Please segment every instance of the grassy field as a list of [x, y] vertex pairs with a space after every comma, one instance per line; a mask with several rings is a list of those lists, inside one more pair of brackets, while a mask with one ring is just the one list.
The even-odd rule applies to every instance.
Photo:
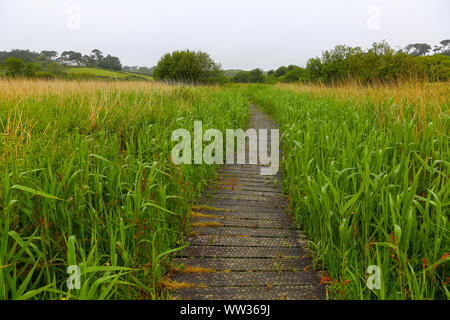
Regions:
[[130, 80], [148, 80], [152, 82], [153, 78], [148, 76], [129, 72], [119, 71], [112, 71], [104, 69], [97, 68], [79, 67], [67, 68], [69, 75], [74, 75], [81, 78], [85, 77], [86, 78], [96, 78], [107, 79]]
[[[163, 276], [169, 269], [169, 254], [183, 246], [182, 232], [185, 230], [192, 199], [196, 197], [208, 180], [214, 176], [214, 168], [207, 165], [177, 166], [168, 159], [173, 144], [170, 139], [173, 130], [179, 128], [193, 129], [193, 120], [202, 120], [205, 128], [212, 127], [221, 129], [246, 126], [248, 102], [238, 91], [214, 87], [181, 87], [139, 82], [94, 82], [34, 81], [18, 80], [14, 81], [0, 81], [0, 231], [0, 299], [132, 299], [147, 298], [156, 299], [166, 297], [161, 282]], [[82, 290], [67, 290], [67, 266], [78, 265], [81, 272]]]
[[[448, 221], [449, 215], [450, 167], [449, 132], [449, 84], [420, 85], [404, 84], [396, 87], [381, 86], [365, 87], [350, 85], [335, 88], [316, 86], [282, 85], [275, 87], [251, 87], [249, 91], [252, 101], [262, 107], [278, 121], [282, 132], [284, 187], [289, 197], [291, 210], [309, 237], [312, 246], [328, 273], [321, 281], [330, 285], [329, 292], [333, 297], [351, 299], [449, 299], [449, 238]], [[368, 265], [377, 265], [381, 272], [381, 289], [370, 291], [366, 287]]]
[[[328, 285], [329, 297], [341, 299], [449, 299], [449, 255], [449, 115], [448, 84], [405, 84], [394, 87], [383, 86], [361, 87], [350, 85], [335, 87], [295, 85], [207, 86], [171, 86], [153, 82], [58, 81], [0, 80], [0, 248], [0, 299], [168, 299], [164, 286], [164, 275], [173, 268], [170, 255], [184, 246], [183, 234], [188, 228], [192, 202], [215, 173], [210, 165], [175, 165], [168, 156], [174, 144], [170, 139], [173, 129], [184, 128], [193, 131], [193, 120], [202, 120], [204, 129], [245, 128], [247, 121], [248, 103], [252, 101], [271, 115], [278, 122], [282, 135], [284, 189], [288, 196], [291, 210], [311, 241], [318, 267], [327, 270], [321, 282]], [[368, 265], [378, 265], [381, 271], [381, 290], [369, 290], [366, 286]], [[81, 273], [81, 290], [69, 290], [66, 285], [68, 266], [79, 265]]]

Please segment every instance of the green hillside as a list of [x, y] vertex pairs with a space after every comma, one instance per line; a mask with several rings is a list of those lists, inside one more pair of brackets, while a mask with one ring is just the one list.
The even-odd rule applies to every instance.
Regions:
[[79, 67], [68, 68], [68, 74], [76, 77], [83, 78], [96, 78], [109, 79], [130, 80], [153, 80], [152, 77], [134, 73], [129, 72], [115, 71], [97, 68]]

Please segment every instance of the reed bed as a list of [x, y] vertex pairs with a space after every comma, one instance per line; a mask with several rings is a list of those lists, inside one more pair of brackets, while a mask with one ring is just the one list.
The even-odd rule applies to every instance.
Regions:
[[[207, 165], [174, 165], [169, 156], [174, 143], [170, 140], [173, 129], [184, 128], [193, 132], [193, 120], [202, 120], [205, 128], [213, 127], [220, 129], [244, 127], [246, 123], [248, 104], [246, 97], [236, 90], [214, 87], [199, 87], [137, 82], [58, 81], [0, 80], [0, 299], [156, 299], [167, 298], [162, 279], [171, 266], [170, 256], [184, 246], [182, 235], [186, 228], [192, 200], [197, 197], [209, 179], [214, 178], [214, 167]], [[68, 289], [67, 284], [69, 266], [79, 266], [81, 289]]]
[[[282, 135], [283, 151], [282, 166], [285, 192], [289, 195], [290, 206], [297, 220], [309, 236], [311, 247], [325, 270], [321, 283], [328, 284], [329, 297], [343, 299], [450, 299], [448, 287], [449, 281], [449, 175], [450, 158], [449, 141], [449, 84], [418, 84], [383, 85], [367, 87], [352, 85], [333, 87], [300, 85], [252, 86], [247, 90], [253, 102], [262, 107], [278, 121]], [[378, 266], [381, 273], [381, 289], [369, 289], [366, 284], [370, 274], [366, 272], [371, 265]]]

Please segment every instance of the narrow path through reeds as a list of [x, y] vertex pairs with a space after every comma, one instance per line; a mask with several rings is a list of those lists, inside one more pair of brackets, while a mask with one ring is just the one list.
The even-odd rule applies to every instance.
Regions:
[[[251, 165], [224, 165], [218, 173], [216, 181], [210, 185], [194, 208], [192, 218], [192, 231], [188, 239], [190, 245], [179, 253], [175, 262], [177, 272], [173, 275], [171, 280], [172, 296], [176, 298], [197, 300], [210, 299], [245, 299], [249, 300], [266, 299], [325, 299], [325, 290], [320, 284], [320, 278], [317, 272], [313, 271], [312, 262], [308, 254], [307, 241], [303, 233], [296, 229], [288, 212], [286, 197], [282, 195], [281, 184], [282, 176], [280, 172], [273, 176], [260, 176], [261, 164]], [[275, 123], [255, 107], [251, 105], [250, 114], [250, 128], [259, 129], [269, 129], [277, 127]]]

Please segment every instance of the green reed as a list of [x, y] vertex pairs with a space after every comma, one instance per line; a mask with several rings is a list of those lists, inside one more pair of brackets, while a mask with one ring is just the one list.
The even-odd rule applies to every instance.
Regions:
[[[170, 268], [170, 256], [184, 246], [183, 237], [192, 201], [198, 196], [204, 186], [214, 175], [214, 167], [207, 165], [174, 165], [169, 156], [175, 142], [171, 142], [171, 132], [180, 127], [193, 132], [193, 120], [202, 120], [205, 128], [212, 127], [220, 129], [245, 127], [248, 105], [247, 99], [238, 92], [227, 88], [148, 85], [83, 83], [78, 86], [69, 82], [24, 82], [7, 83], [8, 91], [0, 91], [0, 246], [0, 299], [159, 299], [168, 297], [161, 283], [162, 277]], [[68, 289], [66, 282], [69, 276], [67, 267], [76, 264], [81, 272], [81, 289]]]
[[[290, 206], [296, 218], [311, 240], [311, 247], [329, 275], [324, 275], [323, 282], [328, 283], [329, 297], [351, 299], [449, 299], [449, 254], [449, 167], [450, 163], [448, 98], [444, 99], [444, 103], [425, 99], [419, 104], [404, 103], [399, 109], [389, 97], [382, 99], [366, 96], [356, 105], [353, 99], [344, 99], [331, 95], [312, 94], [312, 91], [286, 90], [273, 87], [255, 86], [248, 90], [253, 102], [264, 109], [278, 121], [282, 135], [283, 153], [282, 166], [285, 192], [289, 195]], [[381, 288], [369, 290], [366, 284], [369, 275], [366, 268], [376, 264], [381, 270]]]

